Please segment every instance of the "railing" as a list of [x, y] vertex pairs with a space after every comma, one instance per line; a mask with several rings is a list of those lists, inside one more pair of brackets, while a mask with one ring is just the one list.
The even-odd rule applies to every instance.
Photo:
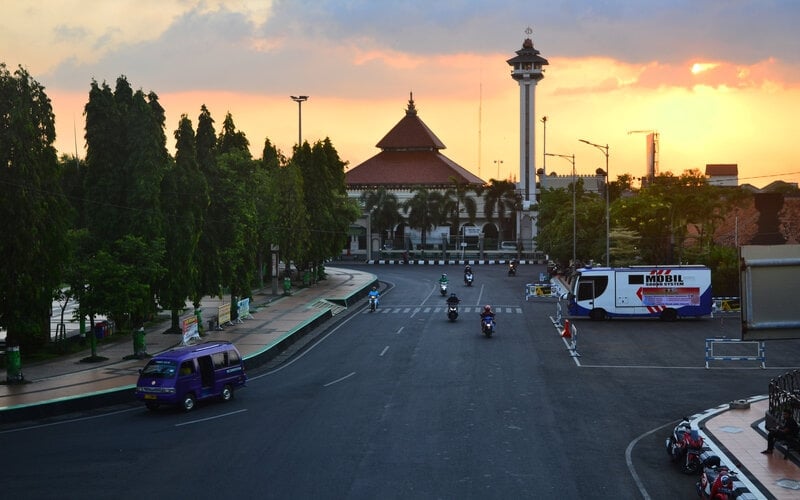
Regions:
[[769, 384], [769, 401], [768, 416], [775, 420], [779, 419], [782, 410], [789, 409], [792, 413], [796, 421], [800, 415], [800, 370], [795, 370], [780, 376], [772, 379]]

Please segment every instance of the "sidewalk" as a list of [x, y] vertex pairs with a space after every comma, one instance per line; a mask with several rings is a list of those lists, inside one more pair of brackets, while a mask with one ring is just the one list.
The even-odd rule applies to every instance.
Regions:
[[691, 426], [698, 428], [714, 454], [720, 457], [722, 463], [737, 472], [739, 480], [753, 496], [741, 496], [737, 498], [773, 498], [779, 500], [787, 500], [800, 498], [800, 462], [797, 454], [790, 454], [787, 459], [783, 459], [783, 448], [779, 444], [772, 455], [765, 455], [760, 453], [766, 446], [766, 431], [764, 427], [764, 420], [768, 405], [767, 396], [759, 396], [744, 401], [746, 408], [734, 408], [727, 404], [694, 416]]
[[[97, 355], [107, 360], [89, 363], [80, 361], [90, 355], [89, 348], [77, 354], [63, 357], [51, 361], [26, 365], [23, 358], [22, 371], [26, 381], [21, 384], [0, 384], [0, 423], [52, 416], [61, 413], [84, 410], [94, 407], [132, 401], [139, 370], [149, 359], [125, 359], [133, 354], [133, 337], [125, 334], [126, 340], [98, 345]], [[309, 330], [342, 311], [365, 295], [377, 277], [368, 272], [340, 268], [328, 267], [326, 271], [327, 278], [307, 288], [294, 288], [289, 296], [272, 295], [271, 290], [256, 292], [251, 301], [250, 311], [252, 318], [242, 320], [221, 330], [204, 331], [203, 341], [224, 340], [233, 342], [242, 354], [248, 369], [262, 365], [278, 354], [282, 346], [290, 344]], [[182, 339], [181, 335], [161, 333], [169, 327], [169, 319], [145, 331], [146, 353], [151, 356], [179, 345]], [[221, 301], [217, 298], [205, 298], [201, 306], [205, 320]]]

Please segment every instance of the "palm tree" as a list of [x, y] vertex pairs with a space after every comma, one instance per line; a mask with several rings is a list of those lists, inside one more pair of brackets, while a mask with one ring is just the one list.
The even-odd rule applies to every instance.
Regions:
[[509, 181], [492, 179], [491, 184], [487, 187], [484, 196], [485, 203], [484, 212], [486, 219], [492, 222], [495, 221], [495, 215], [500, 228], [501, 239], [513, 239], [510, 235], [514, 233], [513, 228], [515, 216], [521, 205], [521, 200], [520, 196], [516, 191], [516, 187], [514, 183]]
[[460, 225], [460, 214], [462, 207], [466, 211], [468, 222], [474, 223], [476, 216], [477, 208], [477, 204], [474, 198], [470, 196], [470, 192], [475, 192], [474, 188], [468, 184], [461, 184], [452, 175], [450, 179], [454, 186], [447, 189], [443, 194], [445, 211], [450, 220], [451, 227], [458, 233]]
[[377, 191], [366, 191], [361, 195], [360, 199], [363, 204], [366, 211], [370, 213], [372, 226], [383, 236], [384, 231], [391, 231], [398, 223], [402, 222], [403, 218], [399, 212], [400, 206], [396, 195], [388, 191], [384, 187], [380, 187]]
[[410, 227], [421, 230], [421, 243], [423, 247], [426, 245], [426, 233], [444, 221], [446, 217], [443, 205], [444, 198], [441, 192], [431, 191], [423, 187], [418, 187], [411, 190], [416, 194], [402, 205], [404, 213], [408, 214], [408, 223]]

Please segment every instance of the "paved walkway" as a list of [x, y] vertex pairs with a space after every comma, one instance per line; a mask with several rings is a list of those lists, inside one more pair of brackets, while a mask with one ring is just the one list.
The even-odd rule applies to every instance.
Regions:
[[[80, 361], [90, 355], [88, 351], [47, 362], [22, 366], [26, 382], [18, 385], [0, 385], [0, 423], [50, 416], [58, 413], [86, 409], [91, 406], [131, 401], [139, 369], [146, 363], [146, 359], [125, 359], [133, 354], [133, 339], [128, 337], [124, 341], [104, 343], [98, 347], [97, 355], [108, 359], [94, 364]], [[295, 289], [290, 296], [274, 295], [268, 290], [255, 293], [251, 305], [252, 318], [217, 331], [204, 332], [204, 340], [227, 340], [235, 343], [249, 364], [259, 365], [275, 355], [282, 343], [291, 342], [308, 329], [342, 311], [364, 296], [377, 277], [368, 271], [373, 266], [363, 264], [352, 266], [358, 269], [327, 268], [327, 279], [307, 288]], [[767, 446], [763, 421], [767, 407], [766, 397], [756, 397], [747, 401], [749, 408], [731, 408], [727, 405], [707, 410], [692, 417], [694, 427], [699, 428], [713, 452], [721, 458], [722, 463], [739, 472], [740, 486], [748, 490], [753, 498], [800, 499], [800, 457], [794, 453], [785, 461], [780, 447], [772, 456], [759, 453]], [[145, 337], [147, 353], [152, 355], [180, 344], [181, 336], [173, 334], [162, 334], [170, 322], [165, 321], [148, 330]], [[202, 305], [206, 319], [219, 303], [219, 299], [207, 298]], [[687, 499], [695, 493], [687, 492]]]

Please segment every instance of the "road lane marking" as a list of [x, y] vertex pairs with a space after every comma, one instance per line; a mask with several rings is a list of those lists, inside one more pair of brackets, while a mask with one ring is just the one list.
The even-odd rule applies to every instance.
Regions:
[[327, 387], [340, 382], [346, 379], [351, 377], [357, 373], [355, 372], [351, 372], [351, 373], [340, 378], [327, 383], [323, 385], [323, 387]]

